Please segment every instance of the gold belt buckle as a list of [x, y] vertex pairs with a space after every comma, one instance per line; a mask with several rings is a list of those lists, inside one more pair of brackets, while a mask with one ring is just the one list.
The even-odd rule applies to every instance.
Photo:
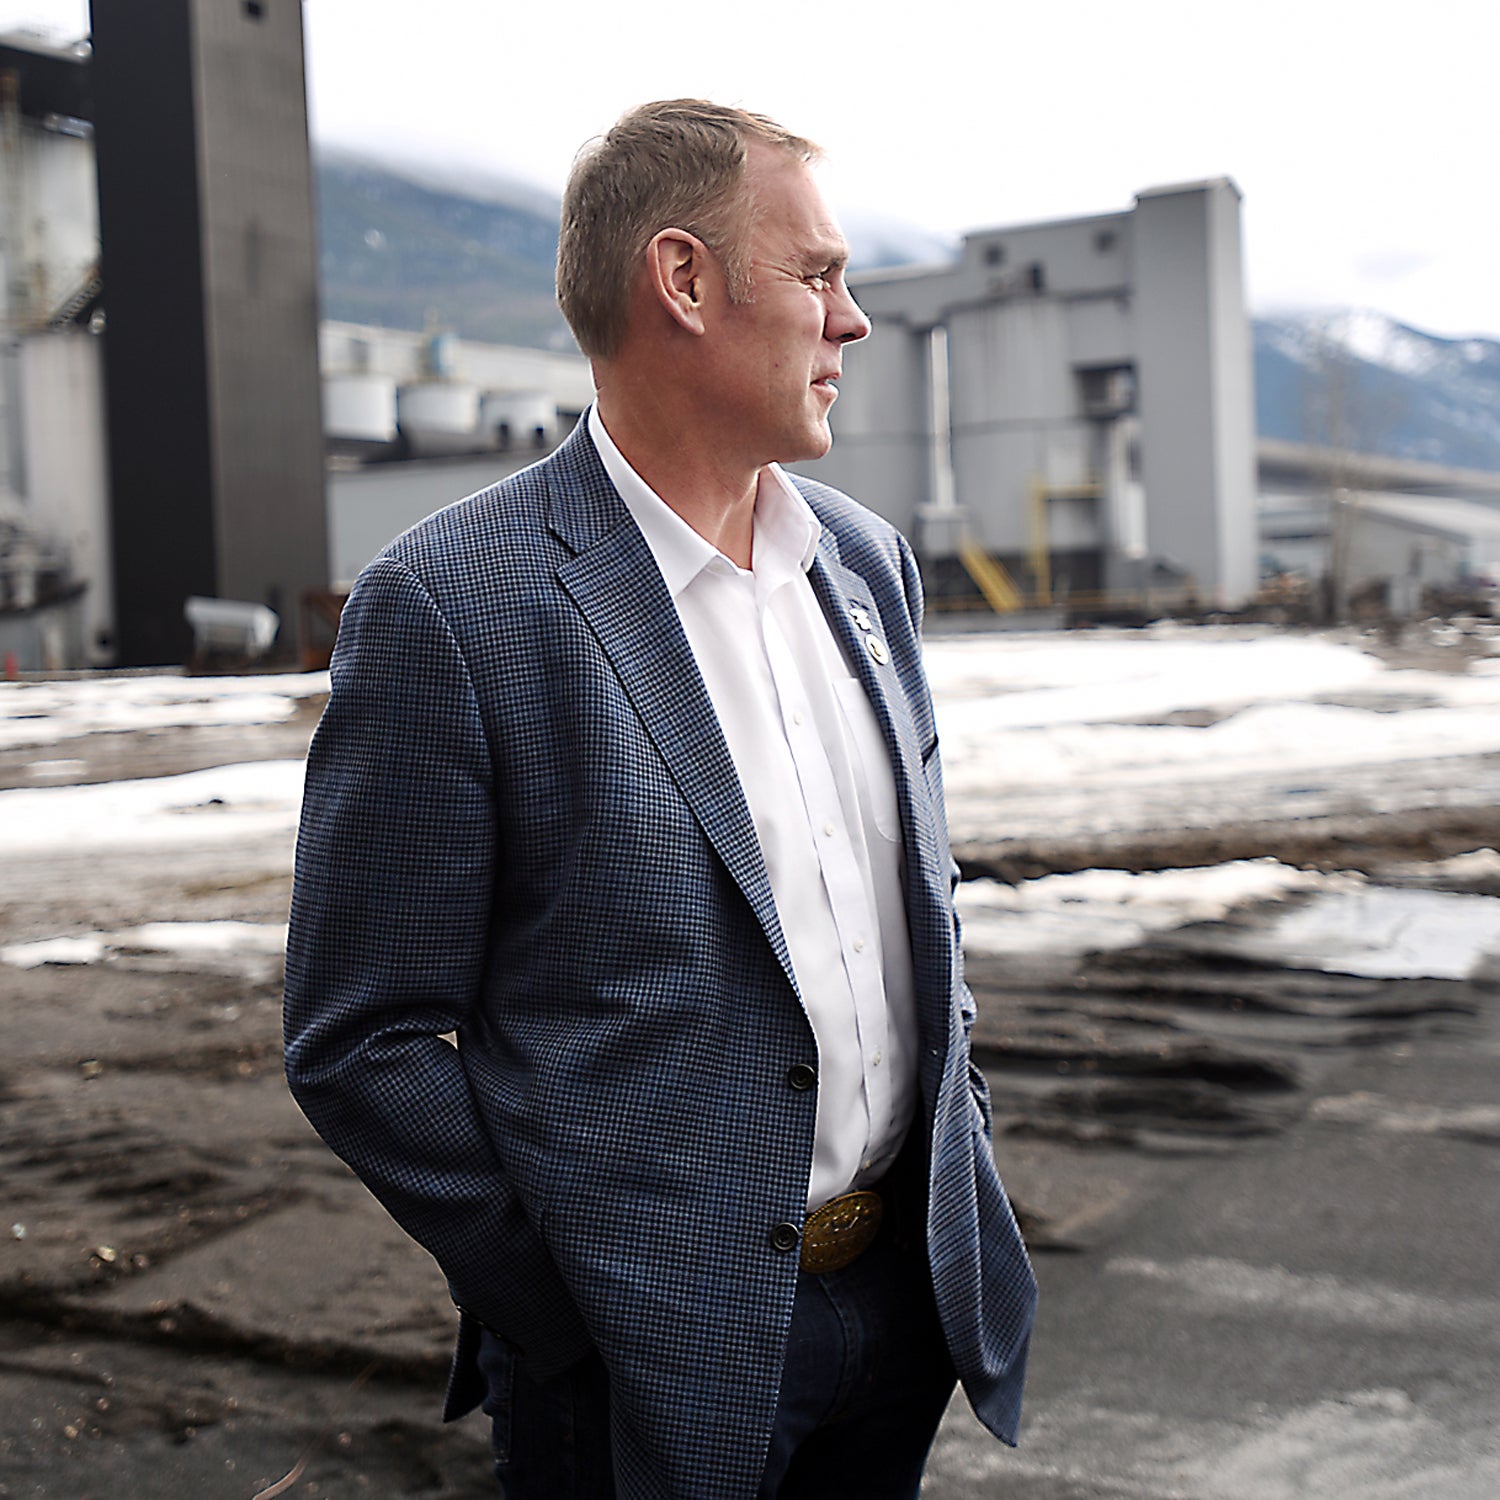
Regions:
[[848, 1193], [830, 1200], [808, 1215], [804, 1224], [800, 1255], [800, 1269], [818, 1274], [841, 1270], [853, 1263], [874, 1241], [883, 1215], [883, 1201], [877, 1192], [867, 1190]]

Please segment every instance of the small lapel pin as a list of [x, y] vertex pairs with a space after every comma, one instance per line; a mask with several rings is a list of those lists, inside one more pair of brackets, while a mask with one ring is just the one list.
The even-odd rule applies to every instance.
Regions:
[[865, 633], [873, 630], [873, 622], [869, 612], [859, 606], [851, 606], [851, 617], [857, 628]]
[[890, 653], [884, 642], [872, 634], [865, 637], [865, 644], [870, 655], [877, 664], [883, 666], [890, 661]]

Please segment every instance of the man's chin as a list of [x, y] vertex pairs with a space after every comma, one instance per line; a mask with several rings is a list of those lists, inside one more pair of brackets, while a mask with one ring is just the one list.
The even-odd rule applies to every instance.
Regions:
[[803, 435], [797, 443], [787, 443], [787, 451], [778, 461], [784, 464], [810, 461], [822, 458], [830, 451], [833, 444], [831, 430], [824, 424]]

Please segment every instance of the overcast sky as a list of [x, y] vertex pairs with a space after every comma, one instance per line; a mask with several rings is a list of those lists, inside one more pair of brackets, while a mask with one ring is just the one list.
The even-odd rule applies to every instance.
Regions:
[[[944, 233], [1123, 208], [1145, 186], [1227, 175], [1244, 191], [1248, 292], [1257, 312], [1297, 304], [1371, 307], [1435, 333], [1500, 335], [1500, 107], [1500, 4], [1493, 0], [1258, 0], [1253, 4], [1191, 0], [914, 0], [901, 8], [621, 4], [617, 1], [305, 0], [313, 131], [321, 141], [507, 173], [556, 191], [577, 146], [639, 100], [692, 94], [757, 108], [827, 148], [826, 188], [841, 210], [884, 214]], [[28, 19], [76, 33], [87, 29], [87, 0], [0, 0], [0, 29]]]

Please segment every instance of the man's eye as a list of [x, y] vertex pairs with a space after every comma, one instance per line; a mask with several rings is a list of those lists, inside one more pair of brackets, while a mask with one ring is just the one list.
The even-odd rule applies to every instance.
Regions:
[[831, 272], [825, 271], [813, 273], [808, 277], [808, 282], [816, 289], [822, 291], [831, 289]]

